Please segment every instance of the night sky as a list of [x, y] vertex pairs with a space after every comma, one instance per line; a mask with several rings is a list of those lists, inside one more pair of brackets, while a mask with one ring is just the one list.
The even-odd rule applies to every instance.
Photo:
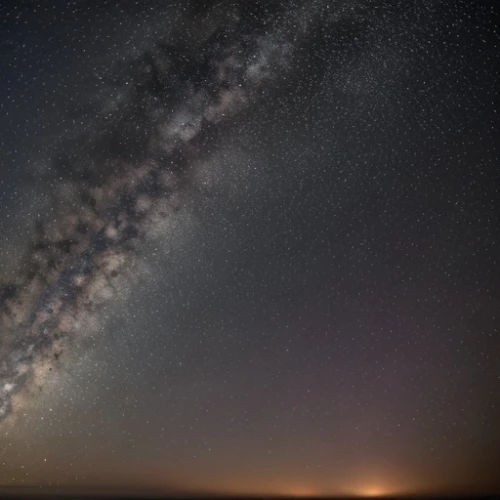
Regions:
[[360, 0], [122, 1], [3, 1], [0, 10], [0, 486], [59, 486], [132, 489], [169, 493], [188, 490], [242, 493], [317, 494], [366, 494], [500, 489], [495, 462], [500, 455], [500, 89], [499, 4], [493, 0]]

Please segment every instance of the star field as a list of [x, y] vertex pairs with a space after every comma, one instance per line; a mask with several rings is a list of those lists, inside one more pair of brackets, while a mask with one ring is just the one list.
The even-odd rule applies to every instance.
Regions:
[[430, 1], [373, 2], [369, 0], [290, 2], [66, 2], [11, 4], [2, 7], [0, 231], [0, 486], [115, 488], [167, 494], [186, 491], [303, 495], [492, 491], [500, 488], [494, 464], [500, 448], [499, 221], [499, 44], [496, 2]]

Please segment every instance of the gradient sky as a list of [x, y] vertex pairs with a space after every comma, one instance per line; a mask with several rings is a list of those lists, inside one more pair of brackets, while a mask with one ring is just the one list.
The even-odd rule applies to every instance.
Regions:
[[165, 492], [195, 489], [217, 492], [319, 494], [500, 489], [494, 465], [500, 449], [500, 327], [499, 65], [498, 4], [494, 1], [445, 0], [239, 1], [66, 1], [13, 3], [0, 7], [1, 38], [0, 313], [0, 485], [114, 487]]

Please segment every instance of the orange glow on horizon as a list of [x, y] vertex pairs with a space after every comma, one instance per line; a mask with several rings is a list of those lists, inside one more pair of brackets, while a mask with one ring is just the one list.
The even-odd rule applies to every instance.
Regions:
[[380, 487], [369, 487], [359, 493], [361, 494], [359, 495], [366, 497], [377, 497], [385, 495], [389, 493]]
[[391, 497], [389, 496], [404, 494], [405, 490], [401, 488], [389, 487], [386, 485], [380, 485], [374, 484], [372, 485], [362, 486], [353, 491], [352, 493], [354, 496], [371, 498], [384, 497]]

